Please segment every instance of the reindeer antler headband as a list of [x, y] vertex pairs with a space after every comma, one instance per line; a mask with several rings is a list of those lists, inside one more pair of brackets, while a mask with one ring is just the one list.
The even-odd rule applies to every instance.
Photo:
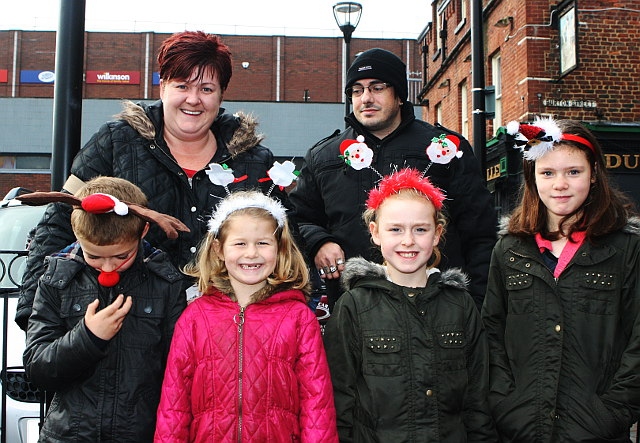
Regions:
[[150, 209], [140, 205], [128, 202], [121, 201], [109, 194], [99, 193], [92, 194], [82, 199], [78, 198], [71, 194], [53, 191], [54, 192], [35, 192], [15, 197], [19, 200], [28, 205], [36, 206], [56, 202], [65, 203], [82, 209], [89, 213], [98, 214], [113, 212], [122, 216], [126, 215], [130, 213], [148, 222], [156, 223], [166, 234], [169, 239], [176, 239], [178, 236], [178, 231], [187, 232], [191, 230], [182, 222], [176, 218]]

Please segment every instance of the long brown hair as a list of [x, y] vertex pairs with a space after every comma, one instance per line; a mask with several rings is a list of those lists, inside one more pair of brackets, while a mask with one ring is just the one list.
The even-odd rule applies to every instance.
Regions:
[[[621, 229], [627, 222], [631, 210], [631, 206], [627, 197], [612, 186], [609, 180], [601, 147], [594, 135], [582, 124], [573, 120], [558, 120], [557, 123], [563, 134], [570, 134], [580, 136], [592, 145], [593, 151], [586, 145], [574, 140], [561, 140], [556, 146], [569, 146], [585, 153], [591, 168], [591, 173], [595, 180], [583, 205], [573, 213], [567, 215], [560, 220], [558, 230], [554, 232], [548, 232], [547, 218], [547, 209], [539, 197], [535, 179], [535, 161], [523, 160], [523, 173], [524, 179], [521, 191], [522, 196], [519, 204], [513, 212], [509, 222], [508, 230], [510, 234], [521, 236], [530, 236], [540, 232], [546, 239], [555, 240], [563, 236], [571, 237], [572, 232], [584, 229], [589, 240]], [[565, 226], [569, 220], [578, 217], [570, 226]]]

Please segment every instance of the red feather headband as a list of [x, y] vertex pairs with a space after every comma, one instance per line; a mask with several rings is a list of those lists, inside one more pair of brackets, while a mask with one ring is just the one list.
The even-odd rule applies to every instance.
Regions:
[[443, 203], [445, 196], [443, 192], [432, 184], [428, 178], [422, 176], [420, 172], [414, 169], [406, 168], [389, 175], [383, 178], [380, 182], [378, 186], [370, 191], [366, 204], [367, 208], [375, 210], [391, 195], [396, 194], [405, 189], [413, 189], [422, 194], [431, 202], [438, 211], [442, 209]]

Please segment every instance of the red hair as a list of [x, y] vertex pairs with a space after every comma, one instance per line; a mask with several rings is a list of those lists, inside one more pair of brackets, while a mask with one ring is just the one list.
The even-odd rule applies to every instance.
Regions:
[[160, 69], [160, 79], [165, 80], [175, 79], [180, 80], [189, 80], [195, 71], [199, 80], [206, 71], [217, 74], [218, 80], [223, 91], [226, 90], [232, 74], [231, 51], [221, 40], [219, 36], [198, 31], [184, 31], [172, 35], [163, 42], [158, 53], [158, 61]]

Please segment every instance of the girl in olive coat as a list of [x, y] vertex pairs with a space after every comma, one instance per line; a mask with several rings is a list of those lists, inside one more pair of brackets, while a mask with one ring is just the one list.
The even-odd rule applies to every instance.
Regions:
[[359, 257], [349, 259], [342, 275], [342, 283], [346, 291], [338, 300], [325, 329], [325, 344], [334, 390], [340, 442], [496, 442], [487, 402], [488, 384], [488, 354], [486, 341], [478, 310], [467, 289], [467, 276], [455, 268], [441, 273], [436, 267], [439, 261], [438, 245], [444, 232], [444, 221], [441, 210], [444, 197], [419, 171], [405, 169], [383, 179], [378, 188], [370, 192], [365, 215], [374, 243], [379, 246], [385, 261], [384, 267]]
[[510, 124], [510, 131], [524, 150], [524, 193], [493, 252], [488, 288], [482, 312], [490, 347], [490, 402], [501, 442], [629, 442], [629, 428], [640, 417], [640, 226], [637, 219], [630, 218], [622, 196], [609, 185], [601, 149], [593, 135], [581, 124], [567, 120], [555, 122], [547, 119], [528, 125]]

